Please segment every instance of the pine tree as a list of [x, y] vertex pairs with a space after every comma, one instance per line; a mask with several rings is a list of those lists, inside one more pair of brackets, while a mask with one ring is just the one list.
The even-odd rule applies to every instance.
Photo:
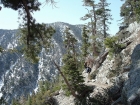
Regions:
[[122, 6], [121, 7], [121, 11], [120, 16], [123, 17], [123, 24], [128, 24], [135, 20], [134, 17], [134, 8], [132, 4], [132, 0], [126, 0]]
[[70, 33], [70, 29], [68, 28], [66, 28], [65, 33], [65, 38], [64, 43], [66, 47], [66, 53], [63, 57], [63, 60], [62, 60], [64, 64], [62, 68], [66, 78], [67, 78], [68, 81], [70, 85], [74, 92], [78, 92], [78, 94], [80, 94], [82, 90], [82, 86], [80, 85], [82, 85], [84, 81], [83, 80], [83, 76], [82, 78], [81, 74], [78, 69], [78, 60], [76, 54], [76, 44], [77, 40], [74, 37], [72, 33]]
[[[4, 6], [5, 7], [10, 8], [14, 10], [19, 12], [19, 18], [23, 17], [22, 18], [22, 22], [20, 24], [20, 28], [24, 28], [28, 29], [25, 31], [27, 31], [26, 35], [25, 39], [26, 37], [26, 44], [28, 45], [30, 44], [30, 40], [33, 38], [34, 38], [36, 37], [32, 34], [37, 33], [38, 33], [40, 38], [43, 40], [43, 37], [41, 31], [39, 29], [41, 25], [42, 27], [45, 25], [41, 24], [35, 22], [37, 21], [33, 18], [32, 13], [41, 9], [40, 8], [41, 3], [37, 0], [2, 0], [1, 2]], [[48, 0], [45, 2], [50, 3], [48, 2], [55, 3], [54, 0]]]
[[84, 0], [83, 3], [84, 1], [84, 6], [90, 7], [93, 9], [90, 10], [86, 9], [88, 10], [88, 14], [87, 14], [83, 17], [80, 19], [85, 20], [90, 19], [90, 23], [89, 21], [88, 25], [90, 28], [92, 36], [92, 47], [93, 55], [97, 55], [95, 56], [99, 55], [97, 54], [96, 45], [96, 38], [97, 24], [97, 20], [96, 11], [95, 13], [96, 9], [95, 11], [96, 6], [94, 2], [96, 1], [92, 0]]
[[13, 99], [12, 101], [12, 105], [22, 105], [17, 101], [19, 100]]
[[107, 31], [109, 30], [109, 24], [110, 24], [112, 23], [108, 20], [112, 20], [111, 16], [112, 18], [112, 15], [110, 13], [111, 10], [109, 9], [108, 8], [110, 4], [106, 2], [108, 1], [106, 0], [100, 0], [100, 2], [98, 4], [98, 10], [95, 12], [99, 15], [97, 16], [100, 16], [100, 28], [101, 28], [100, 32], [101, 30], [104, 37], [104, 40], [108, 35]]
[[89, 45], [90, 47], [89, 38], [89, 34], [88, 36], [89, 32], [89, 31], [86, 27], [86, 26], [83, 27], [82, 36], [82, 47], [81, 48], [83, 57], [86, 57], [89, 52], [88, 51]]
[[7, 104], [3, 97], [1, 97], [0, 100], [0, 104], [2, 105]]
[[[39, 31], [40, 29], [40, 33], [39, 33], [36, 32], [36, 28], [32, 27], [31, 29], [32, 35], [34, 37], [30, 38], [30, 41], [28, 47], [26, 43], [27, 39], [26, 40], [27, 36], [26, 36], [28, 32], [27, 29], [28, 28], [23, 28], [19, 31], [21, 32], [19, 40], [20, 40], [20, 44], [22, 47], [22, 49], [21, 49], [23, 52], [25, 58], [29, 61], [33, 63], [37, 63], [39, 59], [38, 56], [38, 55], [40, 52], [43, 46], [46, 50], [47, 52], [47, 48], [51, 47], [52, 43], [51, 44], [52, 39], [51, 41], [52, 36], [55, 32], [55, 30], [51, 27], [46, 27], [46, 25], [45, 24], [39, 25], [41, 24], [36, 24], [38, 25], [37, 27]], [[42, 38], [40, 38], [40, 34], [42, 35]], [[43, 37], [43, 41], [42, 39]]]
[[14, 10], [19, 11], [20, 17], [22, 16], [23, 22], [21, 25], [21, 28], [27, 27], [28, 31], [26, 32], [28, 32], [27, 37], [27, 45], [29, 45], [30, 38], [33, 37], [31, 33], [31, 27], [34, 26], [35, 26], [35, 19], [32, 17], [31, 12], [33, 12], [39, 10], [39, 6], [41, 5], [40, 1], [39, 3], [38, 0], [2, 0], [2, 3], [5, 7], [10, 8]]
[[32, 105], [31, 97], [32, 96], [28, 95], [27, 105]]
[[140, 22], [140, 1], [138, 0], [134, 0], [133, 2], [134, 8], [134, 12], [136, 17], [136, 21]]
[[121, 7], [121, 11], [120, 15], [123, 19], [122, 25], [123, 23], [123, 25], [133, 23], [131, 22], [138, 21], [139, 23], [140, 19], [140, 4], [139, 0], [122, 0], [120, 1], [125, 1]]

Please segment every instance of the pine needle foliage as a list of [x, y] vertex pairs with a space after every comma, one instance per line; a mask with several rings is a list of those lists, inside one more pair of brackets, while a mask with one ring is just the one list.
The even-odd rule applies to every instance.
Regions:
[[112, 57], [113, 54], [117, 54], [121, 52], [120, 51], [125, 47], [125, 44], [119, 43], [118, 42], [118, 37], [116, 36], [112, 36], [114, 37], [109, 37], [105, 39], [105, 43], [104, 41], [106, 47], [109, 48], [109, 53]]
[[[82, 85], [84, 81], [82, 76], [78, 68], [79, 68], [78, 65], [79, 62], [76, 55], [77, 55], [76, 52], [76, 44], [77, 40], [74, 37], [72, 33], [71, 33], [69, 28], [66, 28], [65, 33], [65, 38], [64, 43], [66, 47], [66, 53], [63, 57], [63, 60], [62, 60], [64, 64], [63, 63], [62, 69], [65, 75], [65, 78], [66, 76], [72, 89], [80, 95], [81, 92], [83, 88]], [[69, 94], [70, 92], [67, 86], [65, 86], [66, 92], [67, 90]]]
[[135, 21], [138, 21], [139, 23], [140, 19], [140, 1], [138, 0], [120, 0], [125, 2], [123, 4], [121, 7], [120, 17], [121, 16], [123, 20], [123, 22], [121, 23], [125, 24], [129, 24]]
[[0, 45], [0, 52], [1, 54], [4, 50]]
[[[2, 3], [4, 7], [12, 9], [16, 11], [18, 11], [19, 15], [19, 17], [18, 18], [23, 20], [21, 21], [19, 26], [21, 27], [19, 28], [27, 28], [26, 33], [27, 38], [26, 39], [26, 44], [29, 45], [31, 40], [29, 39], [33, 38], [33, 32], [38, 33], [42, 39], [43, 41], [43, 37], [38, 27], [44, 26], [38, 23], [36, 23], [36, 21], [34, 17], [32, 16], [33, 12], [38, 11], [40, 10], [41, 2], [38, 0], [1, 0], [1, 4]], [[52, 4], [55, 3], [54, 0], [46, 0], [46, 4], [47, 3], [51, 2]], [[34, 28], [36, 30], [33, 30], [33, 26]]]
[[[51, 41], [52, 36], [55, 32], [55, 30], [51, 27], [46, 27], [46, 25], [44, 24], [37, 24], [33, 26], [32, 27], [30, 32], [32, 33], [32, 37], [30, 37], [30, 41], [28, 47], [26, 43], [27, 39], [27, 35], [28, 33], [27, 28], [24, 28], [20, 29], [21, 33], [21, 36], [19, 40], [22, 47], [22, 50], [24, 55], [27, 60], [33, 63], [37, 63], [39, 59], [38, 56], [42, 48], [45, 48], [46, 50], [50, 48], [52, 44], [51, 42], [52, 40]], [[37, 30], [36, 29], [40, 30], [39, 33], [35, 31]], [[41, 39], [40, 35], [41, 33], [42, 37]], [[42, 39], [43, 37], [43, 41]]]
[[82, 52], [82, 56], [85, 57], [86, 57], [89, 52], [88, 51], [89, 45], [90, 47], [89, 38], [89, 34], [88, 36], [89, 32], [89, 31], [86, 27], [86, 26], [83, 27], [82, 36], [82, 47], [81, 48]]

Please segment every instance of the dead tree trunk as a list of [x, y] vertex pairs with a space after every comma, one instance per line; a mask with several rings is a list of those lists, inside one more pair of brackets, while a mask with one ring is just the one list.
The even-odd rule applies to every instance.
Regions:
[[[94, 63], [96, 67], [95, 66], [95, 70], [97, 70], [99, 68], [106, 58], [109, 52], [110, 51], [107, 51], [99, 57], [95, 62], [96, 63]], [[121, 48], [120, 52], [124, 49], [133, 42], [131, 41], [125, 42], [126, 46], [125, 46], [122, 48]]]
[[107, 50], [104, 54], [99, 57], [100, 58], [95, 61], [95, 67], [96, 65], [95, 70], [97, 70], [99, 68], [106, 58], [109, 52]]

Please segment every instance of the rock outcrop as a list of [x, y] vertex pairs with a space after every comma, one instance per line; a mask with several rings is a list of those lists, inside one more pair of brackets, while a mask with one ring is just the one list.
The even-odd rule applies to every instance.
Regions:
[[74, 103], [74, 99], [76, 99], [72, 96], [69, 96], [69, 97], [65, 95], [65, 93], [62, 89], [59, 91], [59, 95], [54, 96], [54, 97], [57, 101], [57, 104], [60, 105], [76, 105]]
[[118, 35], [120, 39], [120, 43], [127, 43], [127, 45], [119, 54], [112, 57], [111, 57], [108, 55], [107, 57], [100, 67], [95, 72], [95, 68], [93, 65], [92, 72], [93, 74], [90, 75], [94, 75], [94, 84], [108, 85], [108, 87], [109, 91], [112, 96], [111, 98], [112, 100], [112, 105], [117, 105], [118, 102], [122, 102], [125, 105], [140, 105], [140, 101], [137, 100], [140, 100], [140, 80], [139, 82], [140, 74], [139, 76], [140, 72], [140, 44], [140, 25], [136, 22], [135, 22], [131, 24], [130, 23], [129, 27], [117, 33], [116, 35]]
[[[129, 32], [130, 35], [123, 39], [121, 43], [131, 42], [130, 43], [130, 44], [117, 55], [112, 57], [111, 57], [108, 55], [106, 59], [98, 69], [98, 73], [96, 75], [96, 79], [95, 77], [96, 82], [98, 82], [104, 84], [112, 85], [112, 84], [116, 79], [117, 81], [116, 76], [120, 77], [123, 73], [126, 73], [127, 74], [130, 69], [131, 61], [131, 55], [134, 49], [134, 47], [140, 43], [140, 34], [139, 29], [140, 31], [140, 26], [135, 22], [131, 24], [130, 24], [128, 28], [124, 30], [126, 31], [124, 32], [129, 31]], [[123, 36], [123, 33], [119, 32], [121, 33], [117, 33], [117, 35]], [[93, 73], [95, 68], [93, 66]]]
[[140, 105], [140, 44], [138, 44], [135, 48], [131, 56], [132, 65], [131, 63], [131, 69], [128, 75], [129, 79], [126, 81], [122, 91], [122, 100], [125, 104], [130, 105]]

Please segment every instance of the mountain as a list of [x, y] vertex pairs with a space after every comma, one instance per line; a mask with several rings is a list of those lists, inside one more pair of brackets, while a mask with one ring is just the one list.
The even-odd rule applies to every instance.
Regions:
[[53, 26], [56, 31], [57, 32], [53, 35], [53, 39], [52, 39], [54, 46], [55, 47], [48, 52], [47, 53], [43, 47], [42, 50], [40, 54], [39, 55], [40, 59], [38, 64], [32, 64], [24, 59], [24, 55], [20, 53], [16, 52], [13, 53], [12, 54], [11, 49], [17, 48], [17, 50], [20, 46], [19, 45], [18, 39], [20, 35], [21, 34], [17, 31], [19, 30], [6, 30], [0, 29], [0, 44], [5, 50], [5, 52], [0, 54], [0, 96], [3, 96], [4, 100], [5, 98], [7, 102], [10, 103], [13, 98], [19, 99], [21, 96], [26, 96], [30, 94], [34, 91], [37, 91], [38, 86], [38, 82], [42, 80], [46, 80], [53, 81], [53, 79], [57, 76], [58, 72], [54, 65], [53, 64], [52, 59], [55, 59], [57, 63], [61, 65], [62, 64], [61, 60], [62, 56], [65, 52], [64, 46], [63, 45], [64, 35], [64, 31], [66, 27], [69, 27], [71, 29], [71, 33], [73, 33], [75, 38], [78, 40], [78, 48], [80, 48], [82, 36], [81, 38], [81, 34], [83, 25], [71, 25], [67, 23], [59, 22], [54, 22], [56, 23], [46, 24], [48, 26]]

